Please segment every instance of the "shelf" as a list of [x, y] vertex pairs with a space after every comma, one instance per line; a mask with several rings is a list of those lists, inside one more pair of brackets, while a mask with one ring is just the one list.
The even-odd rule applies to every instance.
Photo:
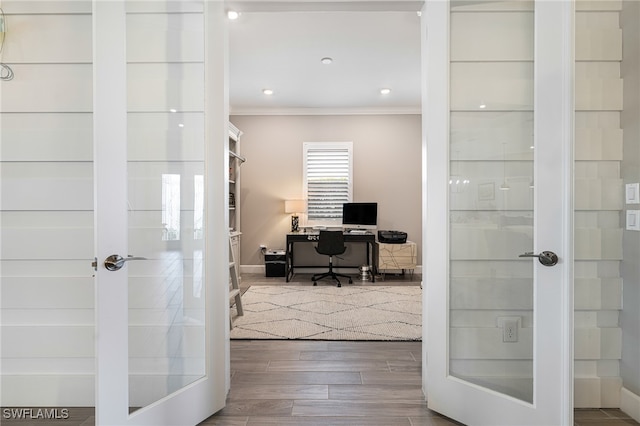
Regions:
[[231, 246], [236, 262], [236, 272], [237, 267], [240, 263], [240, 245], [241, 225], [240, 220], [241, 210], [240, 193], [242, 184], [241, 179], [241, 165], [247, 160], [240, 155], [241, 150], [240, 139], [242, 132], [229, 122], [228, 159], [229, 159], [228, 184], [229, 199], [228, 201], [229, 231], [231, 239]]
[[240, 160], [241, 163], [243, 163], [247, 160], [245, 158], [241, 156], [230, 150], [229, 153], [230, 156], [235, 158], [239, 160]]

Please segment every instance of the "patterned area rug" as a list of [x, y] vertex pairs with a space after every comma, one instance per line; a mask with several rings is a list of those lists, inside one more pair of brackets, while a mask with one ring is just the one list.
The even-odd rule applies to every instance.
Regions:
[[231, 339], [289, 339], [322, 340], [409, 341], [421, 340], [422, 289], [418, 286], [344, 286], [340, 288], [332, 286], [252, 286], [241, 296], [245, 315], [237, 317], [234, 308], [231, 312], [234, 322], [230, 335]]

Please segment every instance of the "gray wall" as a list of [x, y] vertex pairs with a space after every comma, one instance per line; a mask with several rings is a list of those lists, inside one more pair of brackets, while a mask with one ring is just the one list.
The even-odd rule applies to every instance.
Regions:
[[[625, 1], [621, 17], [623, 32], [623, 57], [622, 70], [624, 81], [624, 111], [622, 115], [622, 125], [624, 132], [624, 144], [622, 168], [624, 183], [640, 182], [640, 33], [638, 23], [640, 19], [640, 4], [635, 1]], [[623, 237], [623, 258], [622, 265], [623, 287], [623, 309], [621, 315], [622, 339], [622, 356], [620, 370], [624, 388], [640, 396], [640, 231], [625, 231]], [[640, 205], [625, 205], [625, 211], [631, 209], [636, 210], [640, 209]]]
[[301, 198], [303, 177], [302, 142], [353, 141], [353, 202], [378, 201], [378, 229], [402, 230], [408, 233], [408, 238], [418, 244], [418, 260], [421, 252], [421, 115], [321, 115], [315, 116], [232, 116], [230, 120], [243, 132], [241, 140], [241, 154], [248, 159], [241, 167], [241, 265], [262, 265], [264, 261], [260, 253], [259, 245], [264, 244], [271, 248], [284, 248], [286, 234], [290, 229], [290, 215], [284, 212], [284, 200]]

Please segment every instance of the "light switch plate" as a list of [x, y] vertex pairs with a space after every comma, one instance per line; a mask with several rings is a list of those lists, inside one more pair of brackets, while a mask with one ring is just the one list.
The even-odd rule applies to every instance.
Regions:
[[640, 204], [640, 183], [631, 183], [625, 185], [625, 199], [627, 204]]
[[626, 219], [626, 229], [629, 230], [633, 230], [640, 231], [640, 210], [627, 210]]

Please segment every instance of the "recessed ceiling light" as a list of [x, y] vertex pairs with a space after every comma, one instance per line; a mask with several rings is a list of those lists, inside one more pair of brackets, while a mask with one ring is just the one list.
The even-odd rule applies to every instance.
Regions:
[[325, 57], [321, 59], [321, 63], [327, 65], [332, 63], [333, 61], [333, 59], [329, 57]]
[[169, 111], [173, 113], [177, 112], [177, 109], [173, 108], [172, 107]]
[[485, 109], [486, 108], [486, 104], [483, 103], [479, 105], [480, 110], [481, 109]]
[[383, 88], [379, 90], [382, 95], [386, 95], [390, 93], [391, 91], [391, 89], [387, 88]]
[[233, 10], [229, 10], [227, 13], [227, 15], [228, 19], [233, 20], [235, 20], [239, 18], [240, 14], [239, 12]]
[[274, 93], [272, 89], [263, 89], [263, 94], [268, 95], [272, 95]]

